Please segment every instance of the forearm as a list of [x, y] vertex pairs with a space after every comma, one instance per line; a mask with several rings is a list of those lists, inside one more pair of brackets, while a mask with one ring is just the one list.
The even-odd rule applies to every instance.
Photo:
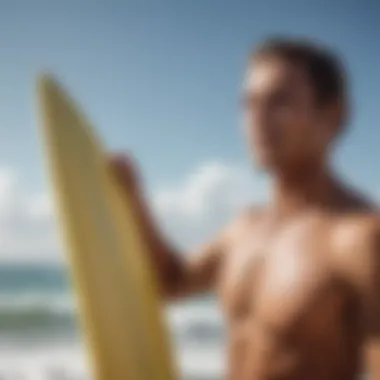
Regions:
[[189, 255], [185, 255], [177, 251], [164, 237], [161, 233], [150, 211], [147, 203], [143, 198], [140, 191], [133, 196], [133, 203], [143, 238], [145, 243], [162, 292], [165, 297], [172, 300], [187, 297], [201, 292], [210, 290], [213, 286], [221, 251], [219, 238], [204, 245], [199, 251]]
[[110, 161], [111, 169], [125, 192], [127, 192], [143, 241], [146, 246], [149, 258], [158, 280], [162, 291], [165, 296], [170, 296], [180, 294], [179, 289], [191, 276], [186, 275], [187, 270], [183, 258], [169, 242], [164, 237], [159, 229], [149, 208], [148, 202], [145, 198], [131, 158], [126, 156], [113, 156]]

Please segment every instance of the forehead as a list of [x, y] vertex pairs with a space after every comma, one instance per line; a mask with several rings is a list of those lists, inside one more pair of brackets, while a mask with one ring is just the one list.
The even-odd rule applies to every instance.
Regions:
[[262, 58], [251, 63], [248, 67], [245, 75], [243, 87], [244, 92], [253, 93], [269, 92], [273, 91], [284, 90], [310, 94], [312, 91], [311, 84], [305, 69], [301, 65], [284, 60], [273, 58]]

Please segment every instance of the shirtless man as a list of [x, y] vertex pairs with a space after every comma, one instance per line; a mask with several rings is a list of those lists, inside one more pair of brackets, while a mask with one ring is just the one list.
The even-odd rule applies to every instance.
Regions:
[[351, 380], [366, 372], [373, 379], [380, 380], [380, 218], [369, 201], [345, 185], [334, 175], [328, 160], [333, 143], [340, 135], [345, 125], [347, 110], [347, 96], [344, 72], [336, 58], [325, 48], [306, 42], [285, 39], [266, 41], [250, 58], [245, 79], [243, 101], [246, 140], [259, 165], [272, 175], [273, 181], [271, 202], [267, 205], [250, 207], [243, 211], [212, 240], [194, 254], [181, 255], [162, 237], [154, 223], [143, 198], [131, 159], [118, 156], [111, 162], [119, 178], [134, 194], [136, 206], [165, 297], [182, 297], [213, 289], [218, 294], [227, 325], [228, 343], [228, 380]]

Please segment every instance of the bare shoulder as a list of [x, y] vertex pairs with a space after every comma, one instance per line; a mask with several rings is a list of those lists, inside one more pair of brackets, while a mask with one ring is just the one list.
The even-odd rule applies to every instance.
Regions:
[[362, 285], [374, 275], [374, 270], [377, 270], [380, 262], [380, 210], [368, 204], [368, 207], [358, 208], [339, 217], [332, 229], [333, 255], [332, 255], [336, 270], [350, 282], [356, 285]]

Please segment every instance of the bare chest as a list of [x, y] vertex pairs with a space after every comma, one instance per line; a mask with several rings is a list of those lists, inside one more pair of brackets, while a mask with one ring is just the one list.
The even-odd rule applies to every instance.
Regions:
[[280, 232], [273, 231], [266, 233], [261, 228], [254, 233], [243, 238], [232, 247], [230, 252], [226, 257], [220, 279], [219, 290], [225, 315], [231, 324], [249, 317], [256, 320], [279, 333], [289, 333], [294, 329], [305, 323], [314, 328], [332, 318], [339, 314], [342, 298], [329, 265], [329, 242], [327, 230], [304, 224], [292, 226]]

